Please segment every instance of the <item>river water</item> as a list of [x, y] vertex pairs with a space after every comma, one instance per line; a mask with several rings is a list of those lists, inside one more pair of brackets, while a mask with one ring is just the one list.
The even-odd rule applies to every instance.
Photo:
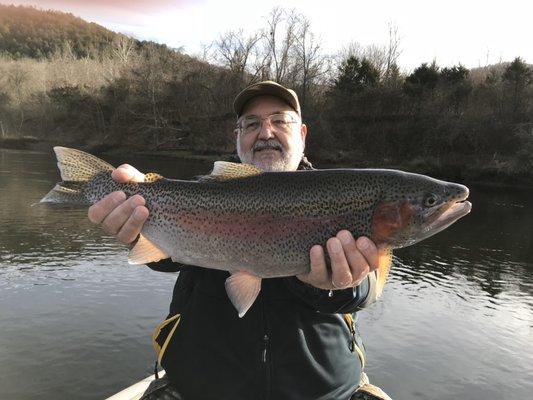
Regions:
[[[0, 399], [99, 399], [110, 395], [152, 373], [154, 357], [151, 341], [151, 331], [166, 315], [176, 275], [155, 272], [144, 266], [127, 265], [127, 250], [88, 221], [84, 210], [32, 207], [59, 179], [52, 153], [0, 150]], [[396, 252], [395, 264], [381, 300], [369, 309], [360, 313], [359, 324], [366, 346], [369, 378], [395, 399], [509, 399], [530, 398], [533, 391], [533, 190], [477, 187], [471, 188], [472, 214], [440, 234], [416, 245]], [[169, 177], [188, 178], [210, 171], [210, 163], [162, 159], [129, 157], [127, 161], [145, 171], [156, 171]], [[110, 158], [110, 162], [118, 164], [126, 160]]]

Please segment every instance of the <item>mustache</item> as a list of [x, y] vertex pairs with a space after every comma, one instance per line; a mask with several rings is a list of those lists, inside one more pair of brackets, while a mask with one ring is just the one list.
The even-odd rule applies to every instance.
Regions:
[[271, 149], [278, 150], [282, 152], [284, 151], [283, 147], [280, 142], [274, 139], [270, 139], [268, 140], [258, 140], [254, 145], [252, 149], [255, 153], [255, 151], [259, 151], [267, 149]]

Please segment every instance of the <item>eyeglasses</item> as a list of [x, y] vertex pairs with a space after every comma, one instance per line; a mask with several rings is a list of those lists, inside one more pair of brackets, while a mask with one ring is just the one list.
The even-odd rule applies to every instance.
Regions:
[[263, 121], [268, 121], [272, 129], [279, 132], [289, 132], [291, 124], [298, 123], [298, 121], [295, 117], [290, 114], [286, 113], [277, 113], [261, 118], [257, 116], [251, 116], [242, 118], [238, 123], [238, 127], [242, 133], [246, 134], [253, 134], [257, 133], [261, 130]]

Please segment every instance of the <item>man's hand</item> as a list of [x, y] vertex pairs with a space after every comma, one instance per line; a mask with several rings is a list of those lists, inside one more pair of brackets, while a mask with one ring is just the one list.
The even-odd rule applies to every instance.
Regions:
[[[88, 217], [90, 221], [96, 224], [101, 224], [103, 228], [106, 232], [115, 236], [120, 243], [128, 244], [134, 241], [140, 233], [142, 227], [148, 216], [148, 210], [145, 206], [145, 201], [143, 197], [139, 195], [135, 195], [127, 198], [124, 192], [118, 191], [109, 194], [101, 200], [91, 206], [88, 211]], [[112, 172], [112, 178], [118, 182], [123, 183], [144, 181], [144, 175], [133, 167], [127, 164], [123, 164]]]
[[310, 251], [310, 255], [311, 271], [306, 274], [297, 276], [301, 281], [321, 289], [332, 290], [354, 287], [360, 284], [370, 272], [378, 268], [378, 250], [374, 243], [369, 239], [365, 237], [359, 237], [356, 241], [350, 232], [346, 230], [342, 230], [336, 236], [329, 239], [326, 244], [327, 249], [331, 264], [331, 272], [328, 270], [323, 247], [319, 245], [313, 246]]

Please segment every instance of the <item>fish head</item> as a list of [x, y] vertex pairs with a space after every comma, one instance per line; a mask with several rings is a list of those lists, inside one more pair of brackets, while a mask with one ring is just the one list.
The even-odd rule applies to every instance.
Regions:
[[384, 244], [393, 248], [399, 248], [409, 246], [427, 238], [443, 230], [471, 211], [471, 203], [465, 200], [469, 197], [469, 190], [465, 185], [437, 180], [426, 176], [401, 172], [395, 177], [391, 177], [384, 186], [382, 198], [375, 208], [372, 219], [371, 236], [377, 244]]

